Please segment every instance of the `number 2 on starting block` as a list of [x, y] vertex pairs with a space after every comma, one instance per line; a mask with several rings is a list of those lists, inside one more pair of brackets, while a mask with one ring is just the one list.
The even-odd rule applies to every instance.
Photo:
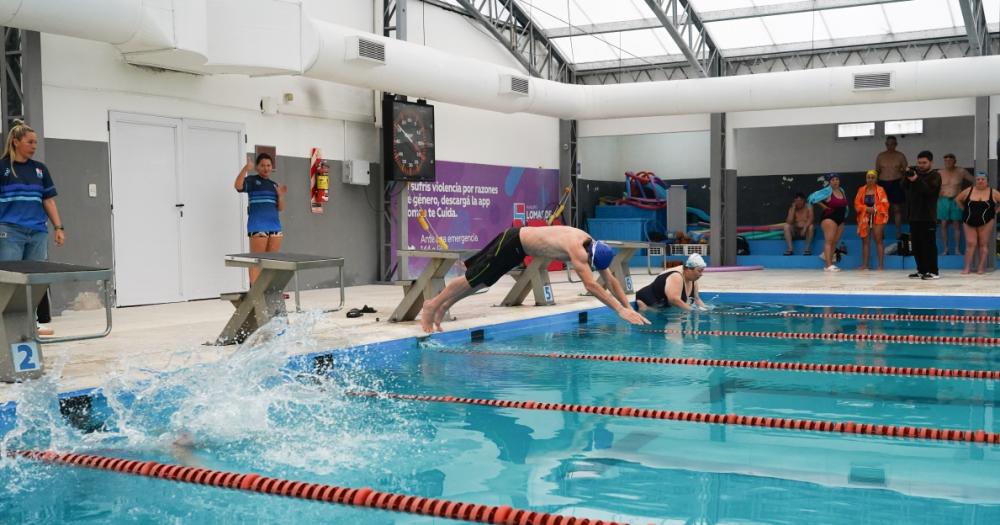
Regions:
[[33, 341], [15, 343], [10, 345], [14, 373], [19, 373], [40, 370], [41, 364], [38, 357], [39, 355], [37, 343]]
[[543, 290], [544, 298], [547, 303], [550, 303], [554, 301], [553, 291], [552, 293], [551, 285], [547, 284], [543, 286]]

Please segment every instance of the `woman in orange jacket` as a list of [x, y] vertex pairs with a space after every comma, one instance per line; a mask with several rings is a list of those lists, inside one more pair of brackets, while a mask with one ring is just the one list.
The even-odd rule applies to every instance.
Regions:
[[889, 201], [885, 191], [878, 183], [878, 173], [874, 170], [869, 170], [866, 175], [866, 184], [858, 189], [854, 202], [854, 206], [857, 214], [857, 230], [862, 242], [862, 262], [859, 269], [867, 271], [870, 259], [870, 238], [874, 236], [878, 264], [877, 269], [881, 271], [884, 267], [883, 233], [889, 217]]

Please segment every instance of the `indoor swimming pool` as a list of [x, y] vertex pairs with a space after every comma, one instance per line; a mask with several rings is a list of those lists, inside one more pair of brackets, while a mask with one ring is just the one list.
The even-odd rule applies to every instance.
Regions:
[[[270, 325], [227, 360], [162, 375], [135, 365], [133, 373], [102, 385], [97, 398], [57, 398], [58, 386], [44, 380], [19, 386], [16, 422], [7, 421], [3, 450], [54, 450], [174, 464], [556, 514], [627, 523], [993, 524], [1000, 522], [1000, 445], [954, 438], [876, 436], [890, 426], [975, 431], [987, 441], [999, 432], [997, 375], [975, 374], [1000, 370], [997, 312], [802, 307], [721, 303], [715, 310], [687, 315], [654, 314], [647, 329], [626, 326], [608, 311], [594, 310], [331, 352], [311, 340], [313, 314]], [[306, 501], [19, 458], [5, 458], [1, 468], [0, 523], [449, 523], [447, 519]], [[803, 424], [799, 421], [842, 423], [881, 431], [848, 432], [845, 426]], [[672, 411], [668, 418], [644, 417], [643, 409]], [[730, 415], [719, 424], [689, 414]], [[840, 339], [801, 338], [803, 334], [843, 334]], [[965, 377], [943, 377], [933, 368], [960, 371]], [[791, 421], [783, 428], [772, 428], [766, 421]], [[498, 400], [522, 402], [513, 406], [492, 406]], [[841, 365], [834, 373], [813, 365]]]

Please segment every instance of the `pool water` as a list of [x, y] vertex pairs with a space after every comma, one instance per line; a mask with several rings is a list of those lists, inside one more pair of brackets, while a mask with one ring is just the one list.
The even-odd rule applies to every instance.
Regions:
[[[70, 422], [60, 416], [55, 386], [44, 381], [21, 387], [17, 425], [2, 440], [2, 449], [49, 448], [193, 465], [295, 479], [633, 523], [995, 524], [1000, 522], [1000, 454], [999, 446], [923, 441], [467, 405], [366, 398], [347, 395], [361, 390], [647, 408], [1000, 432], [994, 409], [1000, 396], [995, 381], [859, 375], [591, 361], [486, 355], [481, 352], [552, 352], [1000, 370], [1000, 352], [977, 346], [742, 338], [639, 332], [607, 314], [591, 314], [584, 324], [567, 315], [542, 330], [486, 330], [484, 342], [444, 338], [393, 349], [353, 349], [323, 360], [320, 372], [284, 367], [290, 355], [319, 351], [309, 336], [316, 316], [268, 327], [229, 359], [168, 374], [116, 380], [104, 386], [90, 416]], [[449, 520], [343, 507], [6, 458], [0, 467], [0, 523], [445, 523]], [[777, 313], [781, 311], [829, 312], [833, 309], [725, 304], [714, 312], [686, 316], [652, 315], [653, 329], [819, 332], [1000, 336], [996, 324], [976, 324], [729, 316], [726, 311]]]

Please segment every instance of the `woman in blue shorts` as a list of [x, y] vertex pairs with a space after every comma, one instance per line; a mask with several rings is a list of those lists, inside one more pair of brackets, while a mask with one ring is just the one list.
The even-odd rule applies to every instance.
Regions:
[[[247, 227], [251, 253], [274, 252], [280, 251], [283, 237], [279, 215], [284, 208], [284, 197], [287, 191], [287, 187], [270, 179], [270, 175], [273, 170], [274, 160], [268, 153], [260, 153], [254, 162], [248, 161], [235, 179], [234, 186], [237, 192], [248, 194], [248, 212]], [[250, 267], [249, 272], [251, 286], [261, 271], [258, 267]], [[248, 175], [250, 169], [256, 167], [256, 175]]]

